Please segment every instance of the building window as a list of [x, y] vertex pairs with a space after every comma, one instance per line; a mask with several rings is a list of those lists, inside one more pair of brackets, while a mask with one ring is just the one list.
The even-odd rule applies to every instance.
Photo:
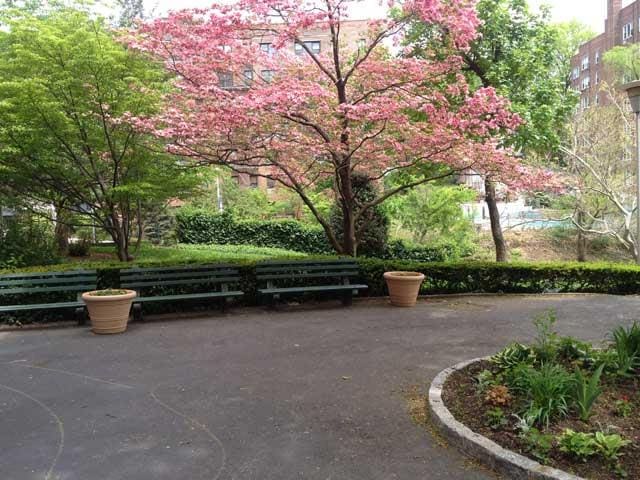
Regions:
[[595, 83], [596, 85], [600, 83], [600, 81], [599, 72], [596, 72], [595, 75]]
[[357, 42], [357, 46], [358, 50], [363, 50], [366, 46], [366, 39], [358, 39]]
[[264, 81], [269, 83], [270, 82], [272, 81], [274, 72], [271, 70], [262, 70], [261, 72], [261, 76]]
[[[304, 41], [303, 44], [315, 55], [319, 54], [321, 50], [321, 41]], [[296, 55], [301, 55], [306, 52], [302, 44], [298, 43], [295, 43], [294, 48]]]
[[599, 94], [596, 94], [595, 97], [595, 105], [599, 105], [600, 103], [600, 99]]
[[258, 188], [258, 176], [256, 175], [250, 175], [249, 178], [249, 183], [251, 188]]
[[275, 53], [275, 50], [272, 43], [260, 43], [260, 48], [262, 52], [269, 54], [271, 54]]
[[268, 189], [272, 189], [275, 188], [276, 184], [276, 182], [275, 180], [271, 178], [267, 178], [267, 187]]
[[218, 75], [219, 84], [220, 88], [226, 89], [233, 88], [233, 77], [232, 73], [228, 72], [219, 72]]
[[252, 67], [245, 67], [244, 71], [243, 72], [243, 79], [245, 84], [247, 85], [251, 85], [253, 81], [254, 77], [254, 75]]
[[633, 23], [629, 23], [624, 25], [622, 35], [622, 41], [626, 41], [632, 38], [633, 36]]
[[581, 65], [583, 71], [589, 69], [589, 57], [588, 55], [583, 57]]
[[600, 53], [598, 50], [595, 55], [595, 63], [596, 65], [600, 63]]
[[589, 96], [583, 96], [581, 99], [581, 106], [583, 110], [586, 110], [589, 106], [590, 102], [589, 100]]
[[590, 88], [590, 78], [591, 77], [587, 76], [582, 79], [581, 88], [582, 91], [586, 90]]
[[575, 67], [572, 72], [571, 80], [577, 80], [579, 77], [580, 73], [580, 69], [579, 67]]

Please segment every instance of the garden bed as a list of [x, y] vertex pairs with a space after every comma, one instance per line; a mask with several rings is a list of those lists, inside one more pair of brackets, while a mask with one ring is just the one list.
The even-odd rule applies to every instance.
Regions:
[[451, 374], [445, 383], [442, 395], [444, 403], [454, 417], [475, 432], [490, 439], [504, 448], [521, 454], [543, 464], [589, 479], [605, 480], [623, 478], [640, 479], [640, 463], [637, 459], [640, 452], [640, 404], [638, 367], [640, 363], [640, 327], [622, 328], [612, 334], [612, 343], [600, 349], [571, 338], [560, 338], [551, 330], [555, 316], [551, 314], [538, 320], [539, 333], [535, 343], [529, 346], [513, 344], [489, 360], [475, 362]]

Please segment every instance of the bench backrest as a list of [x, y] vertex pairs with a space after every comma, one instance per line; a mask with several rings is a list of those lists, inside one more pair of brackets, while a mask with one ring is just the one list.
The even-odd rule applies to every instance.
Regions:
[[280, 281], [286, 282], [290, 281], [322, 279], [342, 279], [342, 283], [348, 283], [349, 278], [359, 276], [359, 266], [354, 260], [345, 258], [346, 259], [299, 261], [267, 261], [259, 263], [256, 268], [256, 277], [258, 281], [274, 284]]
[[234, 284], [240, 281], [239, 271], [235, 266], [224, 264], [193, 266], [175, 267], [133, 268], [120, 271], [120, 287], [125, 289], [142, 290], [156, 287], [201, 286], [219, 286], [224, 289], [229, 284]]
[[75, 270], [77, 271], [53, 272], [42, 272], [0, 275], [0, 296], [15, 295], [47, 294], [58, 292], [75, 292], [77, 297], [83, 292], [96, 290], [97, 286], [97, 274], [95, 270]]

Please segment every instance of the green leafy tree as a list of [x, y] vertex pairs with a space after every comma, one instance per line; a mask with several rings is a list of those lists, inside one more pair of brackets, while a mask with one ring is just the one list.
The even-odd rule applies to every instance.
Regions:
[[96, 224], [109, 234], [115, 243], [119, 260], [131, 260], [130, 245], [134, 232], [143, 233], [143, 211], [148, 205], [161, 203], [188, 190], [193, 184], [194, 178], [182, 170], [174, 157], [161, 152], [162, 147], [137, 131], [127, 119], [156, 113], [161, 106], [163, 93], [167, 88], [165, 75], [161, 69], [139, 54], [131, 51], [115, 40], [102, 19], [76, 9], [60, 7], [41, 17], [24, 10], [5, 10], [3, 21], [7, 27], [0, 35], [0, 166], [3, 170], [2, 187], [22, 197], [31, 205], [57, 203], [58, 219], [81, 218], [85, 225]]
[[615, 81], [619, 83], [625, 83], [640, 79], [640, 44], [633, 44], [626, 46], [617, 46], [604, 54], [603, 59], [606, 65], [611, 69], [615, 76]]
[[475, 191], [461, 186], [437, 186], [421, 186], [395, 199], [390, 200], [386, 206], [387, 210], [392, 218], [396, 221], [397, 226], [410, 232], [414, 241], [421, 244], [445, 241], [454, 242], [460, 245], [468, 245], [473, 237], [473, 225], [462, 209], [462, 204], [474, 201], [478, 195]]
[[137, 20], [141, 20], [145, 18], [144, 4], [144, 0], [115, 0], [119, 8], [119, 15], [117, 20], [118, 26], [127, 28], [133, 26]]
[[[463, 55], [467, 75], [476, 87], [492, 87], [512, 101], [512, 109], [521, 116], [524, 122], [513, 136], [504, 139], [504, 143], [513, 147], [529, 157], [548, 161], [557, 158], [560, 144], [566, 129], [566, 125], [577, 103], [577, 96], [569, 90], [567, 81], [570, 69], [570, 58], [583, 36], [579, 27], [575, 25], [558, 27], [551, 24], [546, 9], [540, 14], [532, 13], [526, 0], [480, 0], [477, 5], [478, 15], [482, 22], [477, 39]], [[485, 176], [486, 200], [490, 216], [497, 261], [508, 261], [508, 249], [502, 233], [495, 186], [492, 175]], [[434, 41], [429, 27], [423, 24], [415, 24], [410, 43], [414, 55], [423, 55], [424, 46]]]

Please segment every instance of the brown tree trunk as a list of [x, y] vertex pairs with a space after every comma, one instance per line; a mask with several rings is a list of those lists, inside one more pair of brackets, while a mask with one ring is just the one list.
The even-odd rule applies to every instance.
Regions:
[[341, 184], [341, 205], [343, 217], [343, 254], [355, 257], [357, 254], [356, 249], [357, 245], [356, 241], [354, 204], [353, 193], [350, 174], [348, 168], [344, 168], [340, 178]]
[[54, 237], [58, 252], [62, 255], [66, 255], [68, 253], [69, 243], [70, 228], [66, 220], [68, 215], [63, 209], [63, 202], [60, 202], [54, 205], [56, 213], [56, 219], [54, 233]]
[[488, 208], [491, 225], [491, 230], [496, 252], [496, 262], [509, 262], [509, 257], [508, 248], [505, 241], [502, 230], [499, 210], [497, 205], [495, 183], [486, 177], [485, 181], [486, 201]]
[[[582, 230], [579, 227], [577, 230], [577, 241], [576, 245], [577, 253], [577, 262], [586, 262], [587, 244], [587, 240], [586, 236]], [[577, 217], [577, 221], [578, 225], [583, 226], [585, 221], [585, 213], [582, 211], [578, 211]]]

